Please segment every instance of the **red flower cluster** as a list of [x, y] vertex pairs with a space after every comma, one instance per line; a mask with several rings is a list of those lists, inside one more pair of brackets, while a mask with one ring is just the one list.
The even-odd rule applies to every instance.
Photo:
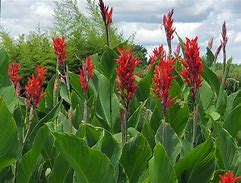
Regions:
[[18, 73], [19, 71], [21, 66], [15, 62], [13, 62], [9, 64], [8, 69], [8, 75], [10, 79], [13, 83], [16, 90], [17, 95], [20, 96], [21, 94], [21, 87], [19, 81], [23, 78], [19, 76], [18, 77]]
[[116, 71], [117, 75], [117, 79], [116, 80], [117, 84], [117, 88], [119, 89], [121, 93], [120, 95], [124, 105], [125, 105], [126, 108], [133, 97], [135, 92], [137, 89], [137, 85], [135, 82], [134, 71], [137, 65], [141, 64], [140, 63], [132, 53], [132, 50], [127, 51], [127, 50], [118, 49], [120, 56], [117, 60], [116, 58], [117, 66]]
[[150, 62], [148, 68], [150, 69], [155, 62], [157, 61], [158, 57], [165, 55], [164, 54], [164, 50], [163, 45], [161, 45], [157, 48], [154, 48], [153, 53], [154, 54], [150, 56]]
[[61, 65], [65, 62], [67, 58], [66, 47], [65, 37], [63, 35], [62, 38], [52, 38], [54, 47], [55, 53], [57, 56], [58, 64]]
[[88, 89], [88, 82], [93, 76], [94, 64], [92, 62], [92, 57], [90, 56], [82, 63], [82, 67], [79, 69], [80, 73], [80, 83], [81, 87], [85, 94], [86, 94], [86, 93]]
[[174, 12], [174, 9], [172, 9], [172, 10], [168, 12], [168, 14], [163, 16], [163, 24], [165, 29], [167, 41], [169, 50], [169, 54], [171, 54], [171, 41], [173, 38], [174, 37], [173, 34], [175, 32], [175, 28], [173, 27], [173, 23], [174, 21], [172, 17]]
[[220, 176], [219, 183], [237, 183], [240, 179], [241, 181], [241, 179], [240, 175], [239, 177], [233, 177], [234, 175], [232, 171], [231, 172], [227, 172], [222, 176]]
[[154, 87], [154, 91], [159, 98], [160, 98], [164, 108], [164, 112], [171, 106], [174, 100], [174, 98], [171, 99], [169, 96], [170, 86], [171, 88], [171, 83], [175, 78], [175, 76], [172, 76], [172, 72], [174, 71], [175, 67], [173, 64], [175, 63], [176, 59], [176, 58], [171, 59], [171, 58], [166, 56], [166, 54], [164, 54], [164, 55], [160, 57], [160, 63], [155, 68], [153, 79]]
[[43, 83], [44, 85], [45, 75], [47, 71], [44, 68], [40, 66], [41, 67], [36, 67], [35, 69], [37, 73], [37, 75], [32, 74], [32, 77], [28, 77], [28, 81], [26, 86], [25, 89], [26, 93], [27, 103], [33, 105], [34, 108], [38, 107], [40, 100], [44, 97], [45, 93], [43, 93], [42, 89]]
[[173, 23], [174, 21], [172, 17], [174, 12], [174, 9], [170, 10], [172, 11], [169, 11], [167, 15], [164, 15], [163, 19], [163, 23], [165, 30], [167, 38], [171, 40], [172, 38], [173, 40], [173, 33], [175, 32], [175, 28], [173, 27]]
[[179, 74], [184, 78], [184, 82], [190, 87], [191, 96], [194, 101], [197, 94], [199, 88], [201, 87], [202, 77], [201, 75], [203, 70], [203, 64], [199, 55], [199, 49], [197, 39], [198, 41], [198, 37], [195, 37], [195, 38], [191, 40], [187, 38], [186, 37], [186, 42], [184, 45], [184, 50], [185, 48], [184, 55], [185, 60], [182, 60], [181, 62], [184, 67], [183, 71]]
[[19, 71], [21, 66], [19, 66], [21, 65], [15, 62], [13, 62], [9, 64], [8, 69], [8, 75], [11, 80], [16, 88], [17, 83], [23, 78], [21, 77], [19, 77], [18, 74]]
[[113, 8], [111, 7], [109, 11], [109, 7], [104, 4], [103, 0], [99, 0], [99, 5], [102, 17], [105, 24], [105, 26], [107, 26], [111, 24], [112, 22], [112, 16]]

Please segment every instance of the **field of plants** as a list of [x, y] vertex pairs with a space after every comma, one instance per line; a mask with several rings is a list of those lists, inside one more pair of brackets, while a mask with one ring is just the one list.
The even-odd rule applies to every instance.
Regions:
[[[102, 52], [89, 55], [84, 59], [78, 58], [78, 73], [69, 68], [68, 40], [65, 35], [57, 36], [52, 38], [51, 52], [55, 55], [54, 72], [49, 80], [47, 68], [40, 64], [36, 67], [33, 74], [25, 73], [21, 75], [21, 64], [10, 59], [8, 54], [4, 49], [0, 49], [0, 183], [144, 183], [238, 183], [241, 179], [241, 91], [229, 92], [225, 87], [228, 81], [232, 58], [226, 58], [226, 47], [228, 40], [225, 21], [221, 30], [221, 43], [214, 54], [212, 50], [212, 40], [209, 41], [206, 54], [201, 57], [198, 37], [181, 38], [176, 31], [173, 17], [174, 9], [163, 15], [162, 26], [166, 33], [167, 49], [162, 45], [154, 49], [146, 65], [140, 68], [141, 62], [133, 49], [133, 45], [124, 41], [117, 46], [113, 44], [111, 31], [113, 8], [105, 5], [103, 1], [99, 0], [98, 7], [105, 33], [105, 46]], [[172, 41], [175, 36], [179, 41], [177, 48], [173, 48]], [[223, 57], [223, 64], [217, 63], [217, 57], [221, 53]], [[221, 65], [223, 70], [218, 75], [214, 72]]]

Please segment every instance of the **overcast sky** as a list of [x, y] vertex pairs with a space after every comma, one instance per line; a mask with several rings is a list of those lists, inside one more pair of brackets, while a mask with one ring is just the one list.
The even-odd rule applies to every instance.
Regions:
[[[213, 50], [215, 51], [220, 43], [220, 31], [224, 19], [227, 23], [228, 35], [229, 39], [227, 48], [228, 56], [232, 55], [235, 63], [241, 63], [241, 0], [104, 0], [106, 4], [108, 4], [114, 8], [113, 19], [118, 28], [119, 31], [124, 33], [124, 36], [127, 38], [135, 33], [135, 43], [144, 45], [148, 49], [149, 53], [156, 46], [166, 43], [164, 31], [160, 28], [163, 14], [167, 13], [171, 8], [175, 8], [174, 17], [174, 26], [181, 37], [187, 37], [192, 38], [198, 34], [199, 42], [202, 52], [205, 50], [208, 40], [212, 37], [214, 37], [214, 41]], [[3, 24], [13, 36], [27, 32], [35, 29], [38, 24], [44, 29], [51, 28], [53, 19], [52, 17], [54, 6], [53, 0], [2, 0], [2, 22]], [[86, 11], [86, 5], [85, 0], [78, 0], [81, 11]], [[174, 45], [177, 44], [176, 36], [173, 41]]]

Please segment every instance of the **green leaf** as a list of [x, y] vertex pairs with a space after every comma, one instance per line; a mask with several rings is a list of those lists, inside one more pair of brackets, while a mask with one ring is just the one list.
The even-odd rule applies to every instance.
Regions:
[[71, 170], [71, 168], [68, 162], [63, 156], [64, 155], [59, 154], [55, 160], [51, 175], [50, 174], [49, 183], [67, 183], [74, 182], [72, 181], [74, 180], [69, 180], [69, 176], [68, 176], [71, 171], [72, 173], [72, 174], [71, 179], [73, 179], [73, 172]]
[[202, 144], [201, 144], [191, 151], [186, 155], [175, 165], [175, 169], [176, 173], [179, 183], [208, 183], [215, 169], [215, 147], [213, 141], [209, 138]]
[[16, 179], [17, 183], [27, 183], [29, 182], [32, 175], [35, 170], [36, 169], [37, 169], [39, 164], [37, 162], [41, 161], [42, 156], [41, 155], [41, 151], [45, 143], [45, 142], [50, 136], [49, 130], [47, 126], [45, 125], [39, 130], [34, 140], [32, 148], [21, 158], [17, 166], [17, 172]]
[[237, 138], [236, 137], [238, 133], [241, 129], [241, 125], [240, 121], [241, 117], [241, 105], [239, 105], [231, 111], [225, 119], [224, 122], [224, 128], [231, 134], [233, 138]]
[[123, 148], [122, 153], [120, 160], [120, 162], [124, 169], [131, 183], [137, 183], [139, 179], [143, 172], [147, 167], [148, 160], [150, 159], [151, 155], [151, 149], [146, 139], [140, 134], [137, 135], [137, 136], [132, 139], [132, 140], [125, 144]]
[[155, 133], [151, 127], [149, 123], [150, 122], [145, 121], [141, 132], [148, 142], [152, 150], [155, 146]]
[[11, 114], [2, 98], [0, 98], [0, 132], [1, 130], [0, 137], [0, 171], [6, 167], [10, 165], [16, 161], [16, 159], [18, 151], [18, 145], [17, 128], [14, 120]]
[[26, 141], [28, 142], [32, 142], [32, 141], [35, 137], [35, 136], [40, 128], [46, 123], [52, 121], [58, 116], [61, 109], [62, 103], [62, 101], [59, 101], [59, 103], [45, 116], [38, 122], [32, 130], [29, 136]]
[[241, 164], [240, 150], [234, 140], [228, 132], [216, 123], [215, 124], [215, 130], [217, 134], [216, 144], [217, 146], [217, 150], [221, 156], [217, 156], [218, 160], [219, 167], [225, 170], [230, 170], [234, 171], [235, 174], [239, 174], [241, 173], [240, 162]]
[[106, 155], [111, 161], [115, 171], [115, 176], [117, 180], [118, 176], [119, 161], [121, 150], [119, 145], [115, 139], [112, 136], [109, 132], [103, 129], [102, 135], [97, 143], [94, 148], [100, 151]]
[[137, 99], [140, 101], [145, 101], [150, 95], [150, 88], [152, 83], [152, 79], [155, 67], [157, 64], [158, 63], [154, 63], [151, 68], [147, 75], [138, 83], [138, 88], [135, 95], [136, 95]]
[[17, 97], [15, 89], [12, 83], [9, 79], [8, 72], [9, 58], [6, 52], [2, 49], [0, 51], [0, 97], [2, 97], [6, 103], [7, 106], [11, 113], [12, 112], [13, 112], [15, 107], [18, 103], [18, 97]]
[[[96, 114], [98, 118], [101, 122], [103, 126], [105, 129], [112, 128], [115, 126], [116, 119], [118, 118], [119, 114], [119, 105], [120, 105], [117, 97], [113, 90], [112, 89], [111, 97], [110, 96], [110, 83], [111, 81], [102, 74], [96, 71], [97, 72], [95, 72], [98, 78], [98, 87], [99, 95], [97, 99], [96, 106]], [[110, 112], [110, 98], [111, 98], [112, 104], [112, 115]], [[113, 115], [112, 116], [112, 117], [109, 116]], [[112, 122], [111, 120], [112, 118]]]
[[[159, 128], [156, 133], [155, 138], [156, 145], [157, 143], [161, 143], [164, 147], [173, 165], [174, 163], [175, 165], [176, 159], [178, 155], [181, 151], [181, 143], [176, 133], [175, 132], [168, 123], [162, 122]], [[163, 138], [163, 133], [165, 129], [165, 138]]]
[[207, 50], [206, 55], [206, 60], [205, 60], [208, 67], [211, 67], [215, 60], [215, 57], [210, 49], [207, 47], [206, 50]]
[[174, 169], [171, 164], [169, 159], [167, 153], [164, 148], [159, 142], [155, 147], [152, 159], [149, 162], [149, 168], [150, 182], [153, 183], [177, 183], [177, 180]]
[[143, 115], [142, 112], [143, 114], [143, 109], [146, 104], [146, 101], [142, 102], [141, 103], [139, 106], [133, 113], [129, 118], [127, 123], [128, 125], [128, 127], [133, 127], [137, 129], [138, 129], [140, 121], [141, 123], [142, 121], [140, 120], [142, 120], [141, 116]]
[[204, 64], [204, 68], [203, 71], [202, 76], [206, 82], [210, 85], [212, 89], [216, 94], [217, 97], [219, 95], [219, 91], [221, 83], [219, 79], [213, 71], [211, 70]]
[[111, 183], [116, 182], [115, 178], [114, 177], [114, 171], [110, 161], [104, 154], [96, 150], [92, 149], [88, 147], [84, 140], [73, 135], [54, 133], [54, 135], [56, 139], [56, 146], [59, 151], [66, 159], [74, 170], [78, 181], [76, 182], [87, 183]]
[[210, 105], [212, 104], [212, 100], [214, 96], [213, 93], [212, 89], [211, 88], [207, 82], [205, 81], [203, 81], [202, 84], [202, 86], [199, 91], [200, 95], [200, 100], [202, 103], [204, 109], [207, 110]]
[[[183, 101], [179, 101], [181, 100], [177, 101], [176, 102], [168, 111], [167, 121], [169, 122], [171, 126], [178, 136], [180, 136], [182, 135], [184, 131], [189, 118], [189, 112], [188, 105]], [[174, 114], [176, 115], [173, 115]]]
[[118, 54], [114, 51], [108, 47], [105, 47], [104, 52], [101, 58], [101, 63], [100, 67], [103, 73], [106, 77], [111, 78], [115, 73], [115, 69], [117, 65], [115, 59], [119, 58], [118, 57]]

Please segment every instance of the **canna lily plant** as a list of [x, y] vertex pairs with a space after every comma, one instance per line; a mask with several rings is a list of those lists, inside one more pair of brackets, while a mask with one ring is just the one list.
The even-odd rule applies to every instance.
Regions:
[[[193, 183], [240, 183], [240, 153], [241, 109], [240, 102], [241, 98], [240, 91], [228, 95], [224, 89], [223, 81], [213, 71], [218, 57], [212, 53], [212, 46], [208, 47], [206, 55], [201, 57], [199, 49], [198, 38], [188, 38], [184, 41], [177, 35], [179, 42], [176, 50], [172, 52], [174, 33], [177, 29], [173, 27], [173, 10], [163, 17], [164, 35], [166, 35], [168, 51], [164, 51], [165, 46], [160, 43], [159, 47], [154, 50], [147, 67], [141, 70], [142, 77], [138, 77], [136, 71], [140, 64], [130, 44], [124, 43], [116, 47], [111, 47], [110, 27], [112, 23], [112, 9], [107, 6], [100, 0], [99, 4], [101, 17], [105, 27], [107, 40], [102, 55], [95, 54], [88, 57], [79, 64], [79, 71], [73, 70], [69, 71], [67, 61], [67, 54], [68, 37], [53, 38], [53, 51], [56, 55], [56, 73], [50, 81], [45, 78], [47, 70], [41, 66], [35, 67], [35, 73], [29, 76], [25, 87], [21, 76], [21, 66], [15, 62], [10, 62], [7, 54], [4, 50], [0, 50], [0, 182], [7, 182], [26, 183], [37, 182], [58, 183], [62, 182], [99, 183]], [[223, 36], [222, 45], [218, 52], [223, 49], [227, 36], [226, 28], [223, 28]], [[227, 59], [225, 77], [227, 77], [231, 59]]]

